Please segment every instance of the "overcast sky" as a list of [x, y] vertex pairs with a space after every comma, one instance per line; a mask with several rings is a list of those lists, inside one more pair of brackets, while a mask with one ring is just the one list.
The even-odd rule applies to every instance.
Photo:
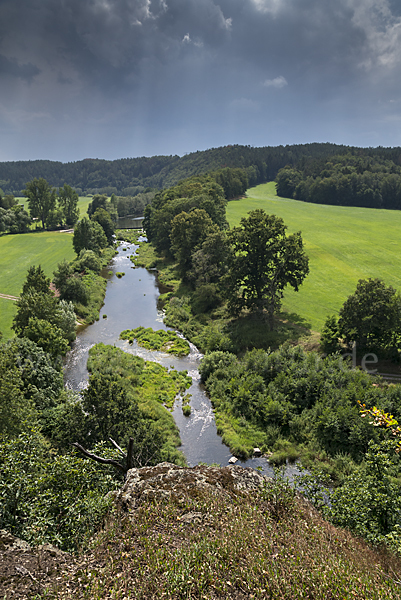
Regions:
[[161, 154], [180, 154], [228, 144], [275, 145], [319, 141], [361, 146], [401, 146], [401, 0], [0, 0], [0, 161], [46, 158], [66, 162], [90, 157], [110, 159]]

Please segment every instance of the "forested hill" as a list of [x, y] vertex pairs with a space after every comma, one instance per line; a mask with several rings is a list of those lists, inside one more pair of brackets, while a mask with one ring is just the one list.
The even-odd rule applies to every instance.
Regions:
[[53, 187], [60, 187], [66, 182], [80, 193], [113, 193], [125, 195], [134, 195], [149, 187], [158, 189], [167, 188], [186, 178], [224, 167], [246, 167], [250, 186], [274, 179], [280, 169], [286, 166], [296, 166], [302, 161], [314, 159], [326, 159], [335, 155], [350, 153], [371, 156], [375, 155], [395, 161], [400, 165], [401, 149], [363, 149], [326, 143], [312, 143], [312, 144], [254, 148], [250, 146], [235, 145], [194, 152], [181, 157], [177, 156], [159, 156], [121, 159], [112, 161], [100, 159], [86, 159], [81, 161], [66, 163], [47, 160], [4, 162], [0, 163], [0, 186], [5, 194], [20, 195], [26, 184], [34, 178], [44, 177]]
[[391, 149], [379, 149], [357, 153], [352, 151], [328, 157], [303, 157], [296, 166], [288, 165], [279, 171], [276, 177], [276, 184], [277, 194], [282, 197], [295, 199], [314, 203], [347, 206], [357, 206], [370, 208], [401, 209], [401, 157], [399, 148]]

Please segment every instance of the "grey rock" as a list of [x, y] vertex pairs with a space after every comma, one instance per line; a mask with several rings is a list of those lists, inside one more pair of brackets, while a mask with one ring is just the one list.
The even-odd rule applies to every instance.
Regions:
[[219, 495], [250, 493], [262, 488], [270, 478], [262, 475], [253, 469], [238, 466], [214, 467], [199, 465], [189, 469], [165, 462], [152, 467], [135, 468], [128, 471], [126, 481], [123, 487], [116, 497], [117, 505], [129, 511], [143, 503], [154, 500], [166, 500], [173, 498], [180, 503], [184, 497], [198, 496], [200, 490]]
[[58, 557], [64, 557], [68, 554], [58, 548], [49, 543], [46, 543], [38, 546], [38, 550], [43, 552], [48, 552], [51, 556]]
[[12, 534], [5, 530], [0, 530], [0, 550], [20, 550], [26, 552], [30, 551], [31, 549], [30, 545], [25, 541], [12, 535]]

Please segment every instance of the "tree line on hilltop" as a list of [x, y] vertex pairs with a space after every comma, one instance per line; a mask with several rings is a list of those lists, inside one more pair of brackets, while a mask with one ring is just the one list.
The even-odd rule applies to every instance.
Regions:
[[390, 153], [387, 157], [380, 154], [355, 154], [347, 153], [328, 158], [322, 157], [315, 159], [305, 159], [301, 161], [295, 167], [287, 166], [279, 171], [276, 178], [276, 188], [278, 196], [300, 200], [313, 203], [346, 206], [357, 206], [370, 208], [401, 209], [401, 168], [399, 160]]
[[[146, 192], [148, 188], [157, 189], [169, 188], [183, 179], [228, 167], [246, 169], [250, 186], [272, 180], [276, 177], [278, 171], [287, 165], [294, 166], [304, 158], [314, 158], [330, 156], [348, 151], [348, 147], [331, 144], [314, 144], [254, 148], [250, 146], [232, 145], [195, 152], [182, 156], [158, 156], [120, 159], [116, 160], [90, 159], [66, 163], [47, 160], [0, 162], [0, 187], [8, 194], [21, 195], [27, 182], [35, 178], [44, 177], [52, 187], [61, 187], [67, 182], [81, 195], [103, 193], [109, 196], [113, 193], [125, 196], [134, 196], [140, 193]], [[372, 151], [367, 149], [354, 149], [365, 154]], [[393, 154], [399, 156], [401, 151], [391, 153], [391, 159], [395, 160]]]

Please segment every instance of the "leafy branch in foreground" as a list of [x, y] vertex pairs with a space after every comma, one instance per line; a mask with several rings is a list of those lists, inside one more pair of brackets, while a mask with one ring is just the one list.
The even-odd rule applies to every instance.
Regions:
[[399, 426], [397, 421], [392, 414], [386, 413], [382, 410], [374, 406], [371, 408], [366, 408], [366, 404], [362, 404], [358, 401], [360, 408], [362, 417], [370, 416], [373, 420], [369, 422], [376, 427], [383, 427], [391, 432], [392, 436], [399, 438], [396, 441], [396, 448], [395, 450], [398, 454], [401, 450], [401, 427]]

